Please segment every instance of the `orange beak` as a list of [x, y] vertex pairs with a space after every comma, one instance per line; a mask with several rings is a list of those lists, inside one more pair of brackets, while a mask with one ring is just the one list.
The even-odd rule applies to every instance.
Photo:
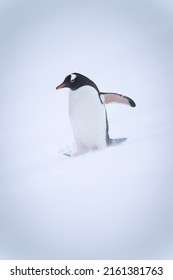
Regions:
[[66, 87], [66, 85], [67, 84], [63, 83], [61, 84], [55, 88], [57, 89], [55, 90], [60, 89]]

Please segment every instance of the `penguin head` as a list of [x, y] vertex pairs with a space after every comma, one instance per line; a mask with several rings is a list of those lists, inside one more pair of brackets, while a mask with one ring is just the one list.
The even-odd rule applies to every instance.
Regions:
[[77, 79], [77, 75], [73, 73], [73, 74], [68, 75], [60, 85], [55, 88], [57, 89], [66, 88], [70, 88], [71, 90], [75, 90], [76, 88]]
[[76, 90], [81, 87], [87, 85], [94, 87], [97, 91], [99, 91], [95, 83], [85, 76], [81, 74], [77, 73], [73, 73], [69, 75], [68, 75], [61, 84], [56, 87], [56, 89], [66, 88], [70, 88], [72, 90]]

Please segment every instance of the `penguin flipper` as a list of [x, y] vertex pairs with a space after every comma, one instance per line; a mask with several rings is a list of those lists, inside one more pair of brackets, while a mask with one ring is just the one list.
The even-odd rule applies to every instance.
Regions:
[[100, 92], [101, 97], [103, 102], [107, 104], [108, 104], [113, 102], [122, 103], [132, 106], [130, 107], [135, 107], [136, 105], [134, 101], [130, 98], [124, 95], [118, 94], [119, 93], [114, 93]]

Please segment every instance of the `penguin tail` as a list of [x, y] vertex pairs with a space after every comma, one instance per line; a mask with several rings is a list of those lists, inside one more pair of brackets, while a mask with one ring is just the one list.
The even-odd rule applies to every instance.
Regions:
[[121, 144], [127, 140], [127, 138], [119, 138], [113, 139], [109, 138], [108, 142], [108, 146], [112, 146]]

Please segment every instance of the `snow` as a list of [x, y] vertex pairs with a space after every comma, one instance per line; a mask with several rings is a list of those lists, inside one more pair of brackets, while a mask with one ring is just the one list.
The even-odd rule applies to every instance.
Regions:
[[[0, 259], [173, 259], [173, 183], [172, 168], [173, 164], [172, 71], [172, 18], [173, 8], [170, 1], [107, 1], [103, 3], [99, 1], [72, 1], [51, 1], [46, 3], [39, 1], [20, 1], [15, 5], [9, 1], [1, 6], [1, 51], [1, 73], [0, 96], [1, 100], [0, 137], [1, 176], [0, 187]], [[76, 71], [87, 76], [95, 82], [101, 91], [117, 92], [128, 96], [136, 102], [136, 108], [118, 104], [111, 104], [107, 106], [111, 137], [129, 137], [125, 144], [73, 158], [65, 157], [61, 152], [73, 148], [73, 137], [68, 117], [68, 90], [55, 91], [56, 86], [62, 82], [67, 75]]]

